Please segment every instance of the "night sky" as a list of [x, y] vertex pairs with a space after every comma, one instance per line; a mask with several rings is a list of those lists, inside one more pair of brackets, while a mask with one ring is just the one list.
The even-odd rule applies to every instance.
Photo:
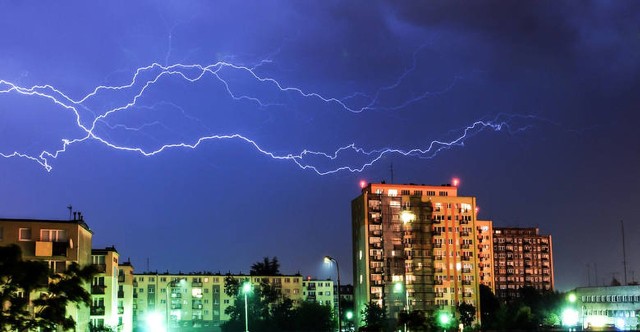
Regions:
[[595, 282], [595, 265], [600, 284], [623, 278], [620, 220], [625, 222], [629, 281], [640, 280], [640, 43], [640, 1], [534, 1], [173, 1], [66, 1], [0, 1], [0, 156], [0, 218], [67, 219], [70, 205], [83, 213], [94, 234], [94, 248], [115, 245], [123, 258], [130, 258], [137, 272], [148, 270], [179, 271], [248, 272], [250, 265], [266, 256], [278, 256], [283, 274], [299, 272], [319, 278], [334, 277], [335, 271], [321, 264], [324, 254], [339, 260], [343, 283], [351, 282], [351, 200], [360, 194], [359, 180], [442, 185], [455, 176], [461, 179], [460, 195], [477, 196], [481, 218], [493, 220], [495, 226], [539, 227], [542, 233], [553, 235], [556, 286], [560, 291]]

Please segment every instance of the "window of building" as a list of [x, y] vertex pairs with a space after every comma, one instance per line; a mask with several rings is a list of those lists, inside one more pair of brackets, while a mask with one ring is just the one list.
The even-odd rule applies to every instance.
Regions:
[[397, 189], [389, 189], [388, 192], [388, 196], [397, 196], [398, 192]]
[[32, 240], [31, 233], [31, 229], [29, 228], [20, 228], [19, 231], [19, 241], [30, 241]]
[[3, 239], [3, 227], [0, 227], [0, 241], [4, 240]]

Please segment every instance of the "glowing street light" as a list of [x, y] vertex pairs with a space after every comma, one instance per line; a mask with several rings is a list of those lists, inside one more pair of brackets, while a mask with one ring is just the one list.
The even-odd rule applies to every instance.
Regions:
[[446, 331], [446, 330], [449, 326], [451, 324], [452, 320], [451, 314], [445, 311], [442, 311], [437, 314], [437, 319], [438, 325]]
[[251, 285], [250, 281], [245, 281], [242, 286], [242, 290], [241, 290], [244, 295], [245, 308], [245, 332], [249, 332], [248, 327], [248, 294], [251, 293], [252, 289], [252, 285]]
[[329, 263], [334, 262], [336, 266], [337, 274], [337, 285], [338, 283], [337, 291], [337, 295], [338, 299], [337, 304], [338, 322], [339, 328], [338, 332], [342, 332], [342, 322], [340, 308], [340, 275], [338, 262], [333, 257], [329, 256], [325, 256], [324, 259], [324, 263]]

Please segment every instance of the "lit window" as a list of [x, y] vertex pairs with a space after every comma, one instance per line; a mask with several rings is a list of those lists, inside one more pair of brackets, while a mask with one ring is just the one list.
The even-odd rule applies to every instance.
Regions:
[[395, 189], [389, 189], [388, 192], [388, 196], [397, 196], [397, 190]]

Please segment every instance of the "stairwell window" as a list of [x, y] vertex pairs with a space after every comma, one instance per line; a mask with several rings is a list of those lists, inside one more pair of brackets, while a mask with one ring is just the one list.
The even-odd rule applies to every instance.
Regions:
[[63, 242], [67, 240], [67, 235], [65, 230], [49, 229], [42, 229], [40, 232], [40, 239], [41, 241], [50, 242]]

